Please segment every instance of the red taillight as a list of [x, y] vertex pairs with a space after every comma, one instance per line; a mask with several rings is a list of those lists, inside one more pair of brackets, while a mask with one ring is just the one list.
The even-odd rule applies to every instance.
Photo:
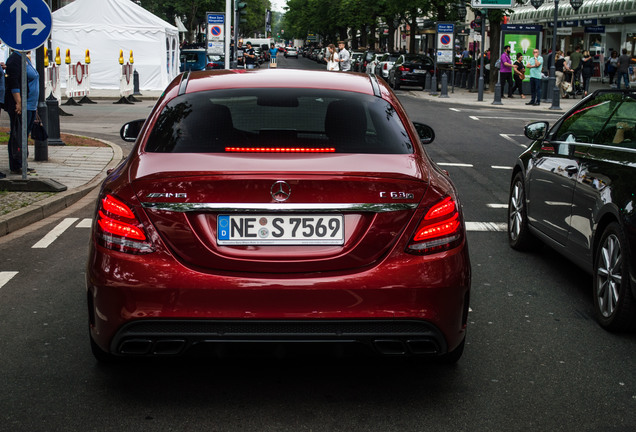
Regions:
[[129, 206], [110, 195], [106, 195], [101, 201], [98, 209], [97, 224], [97, 240], [103, 247], [121, 252], [132, 253], [145, 253], [152, 252], [152, 249], [142, 225]]
[[403, 71], [401, 72], [410, 71], [410, 69], [405, 67], [402, 65], [401, 64], [398, 68], [398, 70]]
[[383, 68], [385, 70], [389, 69], [388, 68], [388, 63], [384, 63]]
[[450, 197], [447, 197], [431, 207], [421, 221], [410, 243], [407, 248], [408, 252], [416, 254], [426, 254], [439, 252], [450, 249], [460, 243], [462, 238], [462, 226], [459, 214], [455, 200]]

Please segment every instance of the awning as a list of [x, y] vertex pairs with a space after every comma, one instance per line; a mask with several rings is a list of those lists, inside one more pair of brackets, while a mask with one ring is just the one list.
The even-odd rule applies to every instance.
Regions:
[[178, 17], [179, 16], [175, 17], [175, 24], [178, 29], [179, 32], [182, 33], [187, 33], [188, 31], [183, 24], [180, 18]]
[[[571, 6], [569, 0], [562, 0], [559, 2], [558, 15], [559, 19], [594, 19], [607, 18], [631, 15], [636, 15], [636, 0], [584, 0], [582, 5], [577, 12]], [[510, 23], [521, 24], [527, 24], [545, 22], [552, 22], [554, 19], [554, 2], [545, 2], [542, 6], [537, 9], [530, 5], [515, 8], [510, 18]]]

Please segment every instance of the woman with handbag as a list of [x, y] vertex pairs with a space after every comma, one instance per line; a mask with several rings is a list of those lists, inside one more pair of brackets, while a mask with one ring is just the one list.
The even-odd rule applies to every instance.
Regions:
[[526, 98], [523, 92], [522, 85], [525, 78], [525, 66], [522, 61], [523, 53], [517, 53], [517, 59], [513, 64], [514, 72], [513, 77], [515, 83], [511, 93], [515, 94], [514, 93], [517, 88], [519, 93], [519, 94], [522, 99]]

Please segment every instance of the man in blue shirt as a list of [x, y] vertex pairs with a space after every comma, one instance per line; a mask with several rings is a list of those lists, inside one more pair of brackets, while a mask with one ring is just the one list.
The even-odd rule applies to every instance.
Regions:
[[531, 100], [525, 105], [540, 105], [541, 95], [541, 83], [542, 77], [543, 57], [539, 54], [539, 50], [535, 48], [533, 52], [533, 56], [526, 65], [526, 69], [530, 70]]

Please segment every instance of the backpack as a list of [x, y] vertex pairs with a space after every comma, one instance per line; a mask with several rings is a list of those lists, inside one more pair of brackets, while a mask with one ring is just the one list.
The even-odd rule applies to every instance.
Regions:
[[501, 61], [502, 60], [498, 59], [497, 60], [495, 64], [495, 68], [500, 69]]

